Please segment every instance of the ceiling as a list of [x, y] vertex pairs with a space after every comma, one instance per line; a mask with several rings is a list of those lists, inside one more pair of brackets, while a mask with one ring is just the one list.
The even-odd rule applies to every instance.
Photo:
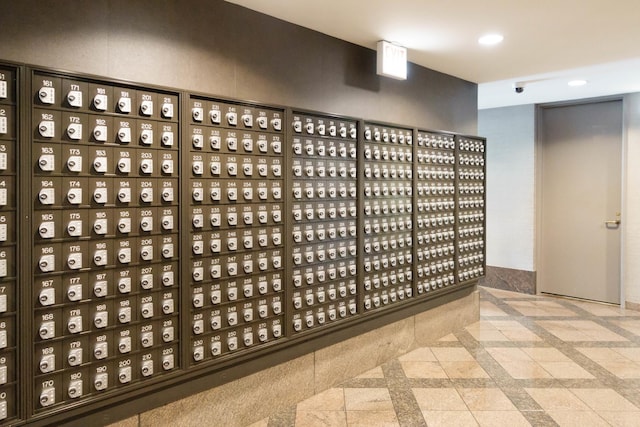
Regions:
[[[226, 0], [228, 1], [374, 50], [378, 40], [387, 40], [406, 47], [411, 62], [479, 84], [479, 108], [557, 101], [640, 91], [640, 26], [638, 22], [640, 4], [638, 0], [403, 0], [321, 0]], [[504, 34], [504, 43], [489, 47], [477, 44], [478, 37], [488, 33]], [[567, 81], [578, 78], [588, 80], [588, 85], [568, 88]], [[514, 82], [525, 82], [524, 93], [516, 94], [512, 86]]]

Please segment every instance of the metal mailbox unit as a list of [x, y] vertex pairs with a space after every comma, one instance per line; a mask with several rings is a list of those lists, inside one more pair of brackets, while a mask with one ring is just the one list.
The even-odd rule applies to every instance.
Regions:
[[364, 122], [362, 151], [363, 161], [362, 209], [363, 217], [363, 267], [362, 280], [363, 308], [364, 312], [379, 310], [406, 302], [414, 297], [413, 274], [413, 192], [413, 131], [409, 129], [386, 125]]
[[325, 113], [243, 101], [18, 64], [0, 63], [0, 425], [41, 425], [113, 420], [217, 385], [402, 318], [463, 294], [455, 291], [470, 289], [485, 272], [485, 139], [446, 132], [422, 130]]
[[179, 366], [179, 205], [179, 93], [47, 71], [30, 70], [31, 122], [29, 136], [31, 188], [31, 231], [33, 246], [30, 276], [32, 321], [32, 410], [34, 414], [59, 411], [78, 401], [90, 401], [112, 392], [176, 370]]
[[457, 250], [456, 269], [459, 282], [475, 281], [484, 276], [485, 261], [486, 223], [485, 194], [486, 182], [485, 178], [486, 140], [476, 137], [456, 136], [457, 148], [457, 207], [458, 211], [457, 220]]
[[189, 264], [186, 281], [190, 282], [190, 337], [189, 365], [197, 365], [227, 358], [284, 337], [284, 227], [285, 221], [284, 196], [284, 110], [192, 95], [189, 99], [189, 213], [189, 239], [187, 243]]
[[456, 245], [456, 161], [455, 138], [452, 134], [418, 131], [416, 150], [416, 203], [417, 207], [416, 218], [416, 286], [418, 295], [429, 294], [460, 282], [455, 277]]
[[17, 169], [19, 130], [18, 124], [20, 93], [21, 71], [17, 66], [0, 63], [0, 423], [9, 422], [20, 415], [20, 405], [21, 398], [19, 393], [23, 391], [19, 385], [20, 378], [19, 363], [20, 358], [18, 328], [20, 320], [18, 311], [20, 286], [18, 280], [18, 243], [19, 235], [17, 231], [18, 219], [18, 206]]
[[358, 129], [356, 120], [332, 116], [294, 111], [292, 115], [289, 154], [291, 158], [288, 172], [291, 184], [289, 195], [291, 199], [290, 219], [291, 223], [290, 239], [291, 245], [291, 298], [289, 302], [291, 310], [290, 323], [294, 335], [322, 327], [341, 320], [347, 320], [359, 312], [357, 299], [358, 215], [357, 202], [358, 196], [357, 151]]

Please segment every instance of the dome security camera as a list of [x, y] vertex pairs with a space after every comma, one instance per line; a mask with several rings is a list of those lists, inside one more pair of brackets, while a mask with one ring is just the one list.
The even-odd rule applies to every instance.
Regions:
[[517, 82], [513, 84], [513, 87], [515, 91], [515, 93], [519, 94], [524, 92], [525, 84], [522, 82]]

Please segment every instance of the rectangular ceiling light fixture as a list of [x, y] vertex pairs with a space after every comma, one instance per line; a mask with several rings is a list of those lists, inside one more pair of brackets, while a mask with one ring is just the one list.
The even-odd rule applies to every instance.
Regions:
[[407, 50], [406, 48], [387, 41], [379, 41], [377, 44], [377, 74], [379, 75], [401, 80], [407, 80]]

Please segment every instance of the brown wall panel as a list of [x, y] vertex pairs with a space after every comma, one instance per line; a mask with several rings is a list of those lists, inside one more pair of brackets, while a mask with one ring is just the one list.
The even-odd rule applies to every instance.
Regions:
[[475, 84], [411, 64], [407, 82], [378, 77], [375, 73], [375, 51], [358, 46], [218, 0], [140, 0], [98, 0], [89, 2], [69, 1], [43, 2], [34, 0], [4, 3], [0, 17], [0, 38], [8, 42], [0, 44], [0, 58], [117, 78], [269, 103], [273, 103], [422, 127], [475, 134], [477, 121], [477, 88]]

